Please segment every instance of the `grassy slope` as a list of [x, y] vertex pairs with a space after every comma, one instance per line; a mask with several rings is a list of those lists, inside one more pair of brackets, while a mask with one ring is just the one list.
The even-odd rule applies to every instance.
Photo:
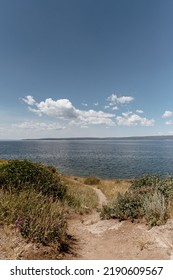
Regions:
[[56, 244], [58, 251], [65, 251], [69, 248], [70, 240], [67, 232], [69, 213], [85, 214], [90, 212], [98, 206], [98, 198], [93, 189], [85, 185], [81, 182], [70, 177], [60, 175], [50, 166], [46, 166], [28, 161], [10, 161], [0, 160], [0, 221], [1, 229], [5, 226], [11, 226], [17, 230], [24, 237], [29, 241], [39, 243], [43, 245], [47, 245]]
[[[59, 251], [67, 249], [69, 241], [67, 234], [67, 222], [69, 217], [69, 213], [87, 214], [98, 207], [98, 199], [97, 195], [91, 186], [98, 188], [104, 193], [108, 201], [108, 206], [102, 209], [102, 216], [109, 218], [113, 217], [116, 218], [125, 219], [145, 216], [148, 223], [152, 225], [158, 225], [164, 223], [168, 217], [173, 217], [173, 179], [161, 180], [154, 177], [147, 177], [141, 178], [133, 182], [134, 187], [132, 187], [132, 181], [128, 180], [106, 180], [93, 177], [89, 178], [69, 176], [61, 175], [57, 173], [50, 167], [36, 165], [36, 168], [41, 168], [39, 172], [43, 172], [44, 176], [40, 173], [44, 180], [47, 171], [49, 176], [53, 179], [52, 183], [57, 182], [60, 188], [65, 186], [66, 190], [63, 194], [63, 198], [54, 197], [49, 193], [45, 196], [44, 192], [41, 193], [37, 187], [34, 189], [33, 180], [31, 186], [27, 183], [23, 182], [21, 187], [14, 191], [12, 185], [5, 190], [1, 180], [4, 180], [2, 169], [0, 169], [0, 184], [0, 226], [12, 224], [21, 232], [22, 236], [26, 237], [31, 241], [46, 244], [57, 243], [57, 247]], [[0, 168], [5, 165], [9, 165], [7, 160], [0, 160]], [[34, 175], [37, 183], [37, 172], [32, 171]], [[20, 174], [20, 166], [18, 163], [17, 169]], [[7, 180], [7, 184], [12, 181]], [[18, 173], [14, 176], [15, 180]], [[28, 174], [25, 169], [25, 175]], [[52, 190], [56, 190], [56, 186]], [[13, 171], [10, 176], [13, 176]], [[22, 189], [23, 185], [26, 188]], [[25, 164], [22, 165], [25, 168]]]

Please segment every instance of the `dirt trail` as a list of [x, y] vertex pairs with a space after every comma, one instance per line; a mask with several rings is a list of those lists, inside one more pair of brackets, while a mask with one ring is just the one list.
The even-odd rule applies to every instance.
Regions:
[[106, 197], [101, 190], [95, 187], [91, 187], [96, 193], [98, 197], [99, 202], [99, 206], [100, 208], [105, 204], [107, 203], [107, 198]]
[[[173, 219], [168, 220], [166, 224], [158, 227], [154, 227], [149, 230], [145, 224], [141, 223], [126, 221], [120, 222], [117, 220], [101, 220], [100, 217], [99, 212], [95, 211], [91, 214], [85, 215], [76, 215], [69, 219], [69, 233], [73, 236], [74, 240], [72, 246], [72, 252], [65, 255], [57, 255], [57, 250], [53, 247], [45, 246], [29, 243], [24, 240], [16, 229], [7, 227], [0, 227], [0, 259], [51, 259], [88, 260], [121, 260], [126, 259], [135, 260], [143, 260], [158, 259], [160, 260], [173, 259]], [[106, 198], [102, 192], [95, 187], [92, 187], [98, 195], [99, 201], [99, 207], [106, 203]]]
[[[173, 258], [173, 220], [169, 220], [167, 224], [159, 227], [155, 227], [149, 231], [146, 224], [127, 221], [120, 222], [117, 220], [101, 220], [99, 213], [95, 211], [95, 212], [89, 215], [81, 216], [76, 216], [71, 220], [69, 222], [69, 232], [76, 240], [76, 244], [73, 253], [69, 254], [65, 256], [66, 259], [81, 260], [83, 259], [88, 260], [97, 260], [105, 259], [109, 260], [124, 259], [140, 259], [138, 260], [147, 259], [159, 259], [161, 260]], [[92, 187], [98, 195], [99, 201], [99, 207], [106, 203], [106, 198], [100, 189], [95, 188], [97, 187]]]

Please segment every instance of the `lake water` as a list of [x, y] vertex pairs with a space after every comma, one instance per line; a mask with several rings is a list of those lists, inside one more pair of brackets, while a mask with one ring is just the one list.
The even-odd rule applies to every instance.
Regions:
[[104, 178], [133, 178], [147, 173], [152, 174], [158, 173], [162, 175], [166, 175], [168, 174], [173, 175], [173, 141], [159, 140], [56, 140], [50, 141], [36, 140], [31, 141], [0, 141], [0, 158], [7, 159], [29, 159], [35, 161], [54, 165], [60, 173], [69, 174], [77, 176], [90, 176], [94, 175]]

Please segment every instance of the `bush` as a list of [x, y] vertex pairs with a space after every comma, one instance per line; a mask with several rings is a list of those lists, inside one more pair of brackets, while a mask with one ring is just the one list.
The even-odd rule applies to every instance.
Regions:
[[100, 215], [101, 219], [108, 219], [115, 218], [115, 211], [114, 207], [115, 208], [113, 204], [111, 206], [111, 204], [109, 205], [103, 205], [103, 207], [102, 207]]
[[116, 218], [120, 220], [120, 221], [128, 219], [132, 219], [139, 218], [143, 217], [144, 213], [143, 208], [143, 197], [137, 193], [129, 192], [124, 193], [126, 194], [118, 194], [118, 195], [114, 201], [112, 202], [110, 206], [103, 207], [102, 214], [101, 212], [101, 217], [106, 218]]
[[84, 184], [91, 185], [96, 185], [100, 183], [100, 179], [96, 177], [89, 177], [84, 180]]
[[140, 189], [144, 187], [144, 186], [151, 189], [150, 190], [151, 192], [158, 191], [162, 194], [164, 195], [165, 199], [172, 199], [173, 197], [173, 177], [169, 176], [165, 178], [160, 179], [159, 175], [146, 175], [140, 178], [136, 178], [133, 182], [130, 188], [131, 189]]
[[56, 171], [54, 167], [46, 166], [39, 163], [34, 163], [28, 160], [12, 160], [5, 164], [0, 166], [0, 187], [12, 191], [19, 191], [25, 188], [29, 188], [33, 187], [37, 191], [41, 192], [45, 195], [51, 195], [55, 198], [62, 199], [66, 192], [66, 186], [62, 184], [59, 175], [54, 171]]
[[173, 177], [168, 177], [164, 179], [160, 179], [160, 177], [156, 175], [152, 176], [146, 175], [142, 177], [135, 179], [129, 189], [125, 194], [120, 194], [114, 199], [112, 203], [108, 205], [103, 207], [101, 215], [102, 218], [117, 218], [120, 220], [132, 219], [140, 218], [144, 217], [148, 225], [152, 227], [153, 226], [160, 225], [166, 222], [172, 210], [173, 192]]
[[147, 174], [143, 176], [138, 178], [135, 178], [133, 182], [132, 181], [131, 189], [134, 189], [139, 188], [144, 186], [153, 187], [153, 188], [156, 187], [156, 186], [160, 180], [160, 176], [158, 175], [147, 175]]
[[158, 186], [158, 190], [163, 194], [166, 199], [171, 199], [172, 201], [173, 197], [173, 178], [171, 177], [169, 177], [159, 182]]

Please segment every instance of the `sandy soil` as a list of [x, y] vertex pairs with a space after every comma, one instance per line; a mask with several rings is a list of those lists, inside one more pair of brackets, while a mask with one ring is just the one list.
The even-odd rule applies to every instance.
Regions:
[[[149, 230], [144, 223], [133, 223], [130, 221], [126, 221], [120, 222], [116, 220], [100, 220], [99, 213], [95, 212], [95, 213], [83, 217], [79, 216], [75, 216], [69, 222], [69, 233], [73, 235], [77, 241], [73, 253], [65, 256], [66, 259], [74, 259], [78, 260], [82, 259], [89, 260], [93, 259], [94, 260], [119, 260], [117, 259], [146, 260], [150, 259], [153, 260], [164, 260], [173, 258], [173, 220], [169, 220], [165, 226], [155, 227]], [[102, 192], [96, 188], [95, 189], [100, 201], [99, 206], [106, 203], [106, 198]]]
[[[65, 255], [58, 255], [54, 246], [43, 246], [26, 242], [15, 228], [9, 227], [0, 227], [0, 259], [48, 259], [91, 260], [116, 260], [120, 259], [141, 260], [146, 260], [155, 259], [160, 260], [173, 259], [173, 219], [169, 220], [166, 225], [155, 227], [149, 230], [145, 224], [141, 223], [126, 221], [120, 222], [116, 220], [100, 220], [99, 213], [96, 211], [91, 214], [82, 216], [76, 214], [69, 218], [69, 234], [73, 236], [72, 247], [71, 252]], [[106, 202], [106, 198], [102, 192], [98, 188], [93, 187], [99, 198], [99, 208]]]

